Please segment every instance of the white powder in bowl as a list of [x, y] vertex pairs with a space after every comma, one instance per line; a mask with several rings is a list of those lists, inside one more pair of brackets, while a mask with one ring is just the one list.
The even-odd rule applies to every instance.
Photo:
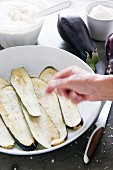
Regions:
[[102, 6], [104, 5], [98, 5], [94, 7], [93, 7], [89, 13], [89, 14], [92, 18], [105, 20], [109, 19], [113, 19], [113, 8]]
[[[28, 0], [4, 0], [2, 1], [0, 0], [0, 29], [7, 30], [21, 30], [30, 28], [30, 27], [35, 25], [39, 23], [39, 20], [36, 18], [34, 18], [34, 14], [39, 12], [42, 9], [46, 8], [46, 3], [45, 5], [44, 1], [40, 0], [35, 3], [36, 2], [32, 0], [32, 2]], [[38, 4], [39, 1], [39, 5]]]

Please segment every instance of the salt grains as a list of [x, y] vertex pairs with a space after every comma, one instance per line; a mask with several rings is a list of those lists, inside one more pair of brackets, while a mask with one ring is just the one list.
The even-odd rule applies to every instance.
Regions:
[[102, 6], [104, 5], [98, 5], [94, 7], [93, 7], [89, 13], [89, 14], [92, 18], [106, 20], [113, 19], [113, 8]]

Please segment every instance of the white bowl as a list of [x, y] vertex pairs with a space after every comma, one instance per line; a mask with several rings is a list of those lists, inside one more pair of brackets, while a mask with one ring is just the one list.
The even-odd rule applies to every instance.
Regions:
[[99, 19], [95, 18], [90, 15], [90, 12], [92, 8], [98, 5], [104, 5], [102, 6], [108, 7], [113, 9], [113, 1], [105, 0], [107, 1], [94, 1], [87, 4], [85, 9], [86, 15], [87, 24], [91, 37], [95, 40], [101, 41], [105, 41], [110, 34], [113, 33], [113, 18], [111, 19], [107, 18], [109, 19]]
[[[15, 15], [19, 13], [16, 13], [15, 12], [15, 8], [14, 11], [12, 10], [13, 8], [10, 3], [10, 5], [5, 9], [6, 10], [5, 12], [9, 14], [6, 15], [9, 15], [10, 13], [10, 17], [8, 16], [9, 18], [12, 17], [12, 13], [13, 11], [13, 16], [17, 18], [16, 22], [15, 23], [15, 18], [11, 18], [11, 21], [6, 19], [7, 17], [7, 16], [1, 19], [1, 16], [0, 19], [0, 43], [2, 47], [6, 48], [15, 46], [32, 45], [36, 44], [37, 40], [43, 24], [44, 20], [44, 18], [35, 19], [31, 20], [32, 16], [31, 17], [29, 12], [28, 17], [24, 18], [26, 19], [24, 23], [22, 23], [20, 19], [18, 22], [18, 15]], [[44, 2], [46, 1], [39, 0], [35, 1], [27, 0], [18, 0], [14, 1], [12, 0], [12, 3], [18, 2], [17, 3], [20, 5], [23, 3], [21, 2], [26, 3], [23, 6], [31, 5], [39, 11], [40, 11], [46, 8], [47, 6], [48, 5]], [[20, 18], [21, 14], [20, 7], [18, 8], [17, 6], [17, 12], [19, 11], [20, 13], [19, 16]], [[5, 16], [4, 14], [4, 9], [0, 9], [1, 10], [0, 13], [0, 15], [2, 10], [3, 16]], [[6, 1], [9, 3], [11, 2], [11, 0]], [[24, 12], [24, 7], [22, 7], [22, 9]], [[0, 1], [0, 5], [2, 2], [4, 1]], [[33, 10], [32, 10], [33, 12], [35, 11]], [[10, 8], [11, 5], [11, 10]], [[7, 12], [11, 12], [9, 13]], [[17, 22], [19, 23], [16, 23]], [[22, 25], [23, 24], [25, 25]]]
[[[4, 78], [10, 82], [10, 77], [12, 69], [17, 68], [24, 67], [28, 72], [31, 77], [33, 76], [38, 77], [42, 71], [44, 69], [49, 66], [51, 66], [57, 69], [58, 70], [60, 70], [75, 64], [89, 72], [93, 73], [92, 69], [84, 62], [81, 59], [70, 53], [60, 49], [51, 47], [30, 45], [30, 46], [13, 47], [5, 49], [0, 52], [0, 77]], [[60, 148], [63, 147], [76, 139], [80, 136], [89, 128], [96, 118], [99, 112], [101, 104], [101, 101], [97, 101], [93, 102], [85, 101], [87, 102], [81, 102], [78, 106], [79, 111], [83, 119], [83, 126], [77, 130], [73, 131], [75, 130], [68, 129], [68, 136], [66, 140], [62, 144], [52, 147], [48, 149], [44, 149], [40, 144], [35, 151], [29, 151], [31, 152], [22, 151], [16, 144], [13, 148], [9, 149], [1, 148], [0, 146], [0, 152], [16, 155], [32, 155], [41, 154], [55, 150]], [[76, 153], [76, 149], [75, 147], [75, 151]]]
[[13, 32], [8, 30], [9, 31], [1, 31], [0, 29], [0, 43], [2, 47], [6, 48], [16, 46], [31, 45], [32, 45], [36, 44], [37, 40], [43, 24], [44, 20], [42, 19], [40, 19], [38, 24], [36, 26], [29, 28], [31, 29], [20, 31], [22, 32], [16, 32], [18, 31]]

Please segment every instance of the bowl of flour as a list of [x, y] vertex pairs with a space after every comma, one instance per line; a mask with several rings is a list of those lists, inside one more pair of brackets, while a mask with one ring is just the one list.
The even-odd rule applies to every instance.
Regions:
[[91, 37], [95, 40], [100, 41], [106, 41], [107, 37], [112, 33], [113, 33], [113, 1], [112, 1], [106, 0], [108, 1], [93, 1], [87, 4], [85, 8], [87, 24]]
[[44, 21], [44, 18], [33, 18], [34, 14], [48, 7], [45, 1], [43, 0], [4, 0], [0, 0], [0, 43], [2, 47], [6, 48], [16, 46], [31, 45], [35, 45], [36, 43]]

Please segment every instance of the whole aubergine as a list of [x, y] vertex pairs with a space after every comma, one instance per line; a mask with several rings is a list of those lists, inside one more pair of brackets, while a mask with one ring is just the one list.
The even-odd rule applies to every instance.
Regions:
[[58, 31], [63, 40], [67, 42], [73, 49], [76, 55], [84, 61], [95, 71], [95, 65], [98, 61], [98, 54], [96, 49], [95, 51], [95, 48], [93, 44], [93, 42], [91, 38], [87, 27], [84, 22], [81, 18], [82, 17], [72, 15], [72, 14], [67, 16], [65, 15], [59, 14], [58, 16], [58, 20], [57, 25]]
[[108, 61], [107, 66], [105, 73], [106, 75], [113, 74], [113, 33], [111, 34], [110, 34], [105, 43], [105, 47], [107, 60]]

